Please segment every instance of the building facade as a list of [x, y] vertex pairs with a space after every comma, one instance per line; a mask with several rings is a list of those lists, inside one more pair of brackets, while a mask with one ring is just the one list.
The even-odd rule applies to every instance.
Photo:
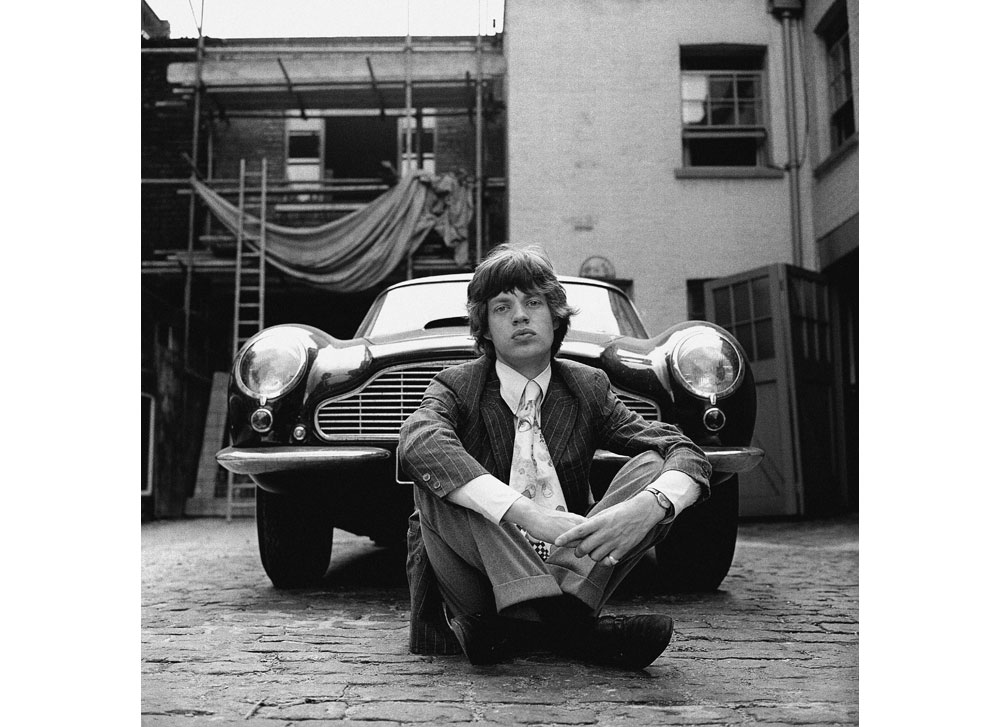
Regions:
[[597, 255], [630, 294], [654, 333], [684, 318], [708, 318], [732, 330], [746, 349], [758, 378], [760, 445], [769, 453], [763, 466], [744, 477], [740, 505], [745, 515], [798, 515], [836, 511], [857, 504], [857, 313], [858, 243], [857, 0], [507, 0], [503, 42], [507, 61], [510, 239], [545, 245], [560, 272], [577, 275]]

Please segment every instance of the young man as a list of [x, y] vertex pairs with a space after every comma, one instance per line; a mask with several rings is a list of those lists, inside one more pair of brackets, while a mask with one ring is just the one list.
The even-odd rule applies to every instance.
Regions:
[[[664, 538], [678, 513], [709, 495], [710, 466], [701, 451], [672, 425], [646, 421], [621, 404], [602, 370], [555, 358], [574, 314], [547, 258], [539, 249], [500, 245], [477, 268], [468, 289], [469, 325], [483, 356], [441, 372], [428, 386], [421, 405], [400, 430], [399, 453], [401, 465], [413, 480], [416, 511], [410, 520], [407, 567], [411, 593], [411, 650], [418, 653], [457, 653], [459, 646], [473, 664], [501, 661], [514, 635], [528, 631], [556, 651], [594, 662], [641, 669], [660, 656], [672, 634], [672, 619], [660, 614], [623, 617], [599, 616], [608, 598], [648, 548]], [[596, 504], [588, 480], [592, 457], [598, 447], [631, 457]]]

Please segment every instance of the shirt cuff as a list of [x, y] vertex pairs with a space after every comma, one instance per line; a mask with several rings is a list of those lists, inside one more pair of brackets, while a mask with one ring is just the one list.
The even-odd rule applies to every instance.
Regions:
[[450, 492], [445, 499], [453, 503], [470, 509], [480, 514], [495, 524], [500, 524], [501, 520], [509, 508], [521, 495], [494, 476], [489, 474], [483, 474]]
[[671, 474], [672, 470], [666, 470], [655, 480], [643, 489], [653, 489], [664, 495], [674, 505], [674, 516], [678, 515], [681, 511], [694, 504], [699, 499], [699, 485], [689, 476], [679, 478]]

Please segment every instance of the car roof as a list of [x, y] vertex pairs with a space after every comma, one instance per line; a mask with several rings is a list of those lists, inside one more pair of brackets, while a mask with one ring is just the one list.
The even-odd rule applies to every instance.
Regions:
[[[387, 292], [395, 289], [417, 285], [445, 282], [469, 282], [473, 278], [473, 273], [455, 273], [451, 274], [437, 275], [420, 277], [394, 284], [386, 289]], [[617, 286], [598, 279], [557, 275], [559, 282], [590, 285], [621, 291]]]

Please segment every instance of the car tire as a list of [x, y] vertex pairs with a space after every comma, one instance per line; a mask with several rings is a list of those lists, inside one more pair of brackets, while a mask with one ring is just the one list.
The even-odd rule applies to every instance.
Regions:
[[321, 504], [310, 498], [275, 494], [258, 487], [256, 491], [256, 519], [260, 557], [264, 570], [276, 588], [283, 589], [307, 587], [321, 581], [330, 564], [333, 527]]
[[733, 560], [738, 528], [739, 495], [738, 478], [734, 475], [730, 480], [714, 486], [709, 499], [683, 512], [674, 523], [666, 539], [656, 546], [657, 565], [661, 589], [667, 592], [691, 592], [716, 590], [727, 575]]

